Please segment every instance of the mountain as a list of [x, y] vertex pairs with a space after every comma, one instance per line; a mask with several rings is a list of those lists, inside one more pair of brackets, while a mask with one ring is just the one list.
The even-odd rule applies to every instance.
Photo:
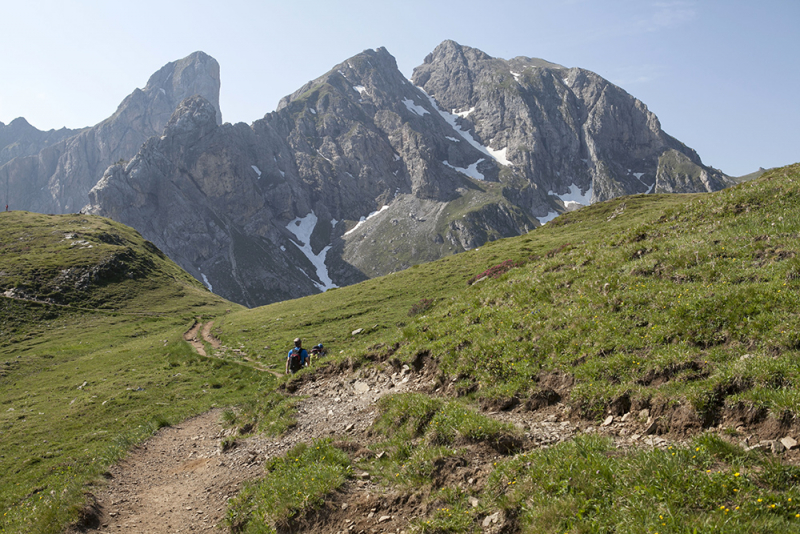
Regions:
[[181, 103], [161, 135], [148, 140], [130, 162], [110, 167], [90, 193], [89, 211], [132, 225], [184, 268], [222, 296], [250, 307], [309, 294], [404, 269], [410, 266], [474, 248], [495, 239], [523, 234], [575, 206], [631, 193], [710, 191], [729, 184], [727, 176], [702, 164], [696, 153], [662, 131], [656, 117], [638, 100], [594, 73], [528, 58], [498, 59], [446, 40], [415, 70], [412, 84], [400, 72], [393, 57], [383, 47], [358, 54], [281, 100], [276, 110], [251, 124], [219, 125], [218, 106], [198, 96]]
[[36, 134], [23, 119], [14, 120], [8, 127], [0, 128], [0, 182], [4, 187], [11, 208], [47, 213], [62, 213], [79, 211], [86, 203], [88, 192], [102, 176], [107, 167], [115, 162], [131, 158], [148, 138], [160, 134], [179, 103], [188, 97], [198, 94], [203, 95], [219, 110], [219, 65], [214, 59], [202, 52], [196, 52], [183, 59], [168, 64], [152, 75], [144, 89], [137, 89], [126, 97], [112, 116], [93, 127], [73, 132], [66, 130]]
[[23, 117], [12, 120], [7, 126], [0, 121], [0, 166], [17, 157], [23, 157], [37, 154], [45, 148], [75, 135], [80, 131], [63, 128], [46, 132], [39, 130], [28, 123]]
[[696, 152], [662, 131], [657, 118], [642, 102], [596, 74], [580, 68], [567, 68], [538, 59], [518, 57], [508, 61], [491, 57], [479, 50], [446, 41], [435, 49], [413, 73], [412, 81], [436, 100], [440, 107], [457, 115], [459, 124], [498, 161], [534, 188], [520, 202], [541, 217], [565, 200], [567, 194], [596, 202], [619, 196], [640, 193], [680, 193], [718, 190], [733, 184], [721, 171], [704, 166]]

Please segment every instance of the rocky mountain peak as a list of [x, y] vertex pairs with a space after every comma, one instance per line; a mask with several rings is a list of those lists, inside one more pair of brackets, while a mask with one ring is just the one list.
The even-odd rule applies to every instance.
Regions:
[[166, 126], [165, 133], [166, 136], [176, 136], [190, 134], [199, 138], [214, 130], [219, 123], [216, 106], [200, 95], [195, 95], [187, 98], [181, 102], [175, 110]]
[[78, 131], [62, 130], [46, 135], [29, 135], [27, 144], [14, 141], [26, 137], [20, 134], [13, 134], [7, 144], [0, 128], [0, 180], [9, 184], [8, 203], [18, 209], [48, 213], [61, 213], [78, 211], [87, 203], [89, 190], [98, 182], [109, 165], [121, 160], [129, 160], [149, 137], [160, 135], [178, 105], [188, 97], [200, 94], [213, 108], [215, 125], [221, 123], [219, 104], [220, 75], [218, 62], [203, 52], [196, 52], [180, 60], [169, 63], [152, 75], [144, 89], [135, 89], [119, 106], [113, 115], [93, 127]]
[[168, 64], [152, 75], [144, 88], [144, 92], [156, 98], [165, 97], [168, 101], [167, 105], [172, 104], [170, 112], [175, 109], [175, 105], [193, 95], [201, 95], [215, 107], [217, 124], [222, 124], [222, 116], [219, 105], [220, 75], [220, 68], [218, 63], [214, 58], [203, 52], [197, 51], [182, 59]]

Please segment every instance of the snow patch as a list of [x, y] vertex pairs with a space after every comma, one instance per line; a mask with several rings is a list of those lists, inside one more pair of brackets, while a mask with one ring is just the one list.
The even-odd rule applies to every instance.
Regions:
[[[454, 109], [453, 109], [451, 114], [456, 115], [462, 118], [466, 118], [475, 111], [475, 107], [473, 105], [473, 107], [466, 111], [458, 112]], [[430, 95], [429, 98], [431, 98]]]
[[256, 173], [259, 180], [261, 177], [262, 173], [259, 168], [255, 165], [251, 165], [251, 167]]
[[309, 108], [309, 110], [312, 114], [316, 114], [317, 113], [315, 109], [316, 108]]
[[483, 161], [484, 161], [484, 158], [480, 158], [480, 159], [466, 168], [462, 168], [456, 167], [450, 164], [447, 160], [443, 161], [443, 164], [460, 172], [466, 175], [475, 179], [483, 181], [485, 180], [485, 176], [477, 170], [477, 165]]
[[360, 93], [362, 95], [366, 93], [368, 96], [369, 94], [364, 86], [358, 85], [355, 86], [353, 86], [353, 89]]
[[457, 133], [471, 145], [497, 162], [503, 165], [510, 166], [514, 165], [506, 157], [507, 147], [499, 150], [491, 149], [480, 144], [469, 132], [462, 130], [456, 121], [457, 117], [465, 117], [474, 111], [474, 107], [466, 112], [456, 114], [447, 112], [440, 109], [433, 97], [427, 94], [423, 89], [419, 88], [427, 97], [434, 108]]
[[338, 221], [336, 219], [332, 219], [331, 222], [331, 227], [333, 228], [337, 225]]
[[591, 199], [593, 191], [593, 187], [589, 187], [585, 193], [582, 193], [579, 187], [573, 184], [574, 185], [570, 185], [569, 192], [563, 195], [558, 195], [552, 191], [549, 191], [548, 194], [558, 197], [564, 204], [566, 208], [575, 208], [579, 206], [586, 206], [591, 204]]
[[550, 212], [545, 216], [543, 217], [537, 217], [537, 220], [541, 223], [539, 224], [544, 225], [548, 222], [556, 218], [559, 214], [558, 212], [554, 211]]
[[280, 248], [281, 251], [283, 252], [287, 251], [286, 250], [285, 246], [281, 245]]
[[[645, 194], [650, 194], [654, 188], [655, 184], [655, 182], [651, 185], [646, 184], [641, 178], [645, 173], [637, 172], [639, 173], [631, 173], [632, 175], [638, 179], [641, 183], [647, 187], [648, 187], [648, 189]], [[630, 169], [628, 171], [630, 174]]]
[[517, 82], [519, 82], [519, 79], [521, 75], [520, 73], [517, 73], [513, 71], [510, 71], [510, 72]]
[[408, 110], [420, 116], [424, 116], [426, 114], [430, 112], [421, 106], [417, 105], [413, 100], [407, 98], [402, 101], [405, 106], [406, 106]]
[[326, 256], [332, 245], [327, 246], [318, 254], [314, 254], [310, 242], [311, 237], [318, 220], [313, 211], [303, 218], [297, 217], [285, 227], [294, 234], [297, 239], [296, 245], [315, 267], [317, 276], [321, 283], [318, 283], [312, 280], [315, 286], [322, 291], [337, 287], [332, 281], [329, 276], [325, 261]]
[[208, 290], [213, 292], [212, 286], [209, 281], [207, 277], [204, 273], [201, 272], [201, 276], [203, 280], [204, 284], [207, 288]]
[[354, 232], [362, 225], [368, 220], [372, 218], [380, 213], [385, 210], [389, 208], [389, 205], [384, 205], [380, 210], [372, 212], [365, 217], [362, 216], [357, 224], [353, 228], [346, 232], [345, 231], [344, 237]]
[[454, 142], [460, 142], [460, 140], [456, 138], [448, 136], [446, 136], [446, 140], [447, 139]]

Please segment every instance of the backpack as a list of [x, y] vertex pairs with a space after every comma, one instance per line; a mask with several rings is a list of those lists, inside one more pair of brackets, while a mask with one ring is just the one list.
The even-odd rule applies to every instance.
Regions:
[[299, 371], [302, 367], [302, 363], [301, 350], [296, 347], [292, 349], [289, 363], [290, 371], [294, 372]]

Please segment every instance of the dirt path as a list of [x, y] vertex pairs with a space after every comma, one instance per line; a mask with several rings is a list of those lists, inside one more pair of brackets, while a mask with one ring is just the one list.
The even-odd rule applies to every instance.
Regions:
[[[206, 357], [214, 357], [206, 353], [206, 348], [203, 341], [207, 342], [214, 350], [219, 352], [223, 356], [229, 351], [228, 347], [223, 346], [221, 342], [210, 333], [213, 326], [213, 321], [203, 324], [196, 321], [190, 329], [183, 334], [183, 339], [191, 345], [199, 355]], [[278, 377], [284, 377], [283, 373], [262, 367], [256, 362], [252, 360], [244, 353], [239, 349], [232, 351], [252, 368], [262, 372], [268, 372]], [[201, 339], [197, 339], [199, 334]]]
[[[296, 444], [322, 437], [351, 440], [359, 447], [370, 440], [367, 432], [377, 413], [375, 403], [382, 395], [431, 388], [434, 375], [423, 368], [416, 372], [407, 366], [398, 372], [385, 363], [379, 368], [365, 368], [349, 374], [331, 372], [305, 375], [293, 383], [299, 396], [297, 425], [279, 439], [260, 436], [238, 439], [235, 447], [222, 453], [220, 443], [229, 433], [220, 424], [221, 410], [214, 410], [160, 431], [111, 470], [107, 487], [96, 496], [97, 504], [92, 528], [82, 532], [167, 533], [188, 532], [223, 532], [228, 498], [235, 496], [243, 483], [262, 475], [265, 460], [283, 454]], [[420, 511], [405, 497], [387, 495], [367, 477], [357, 476], [330, 501], [325, 503], [325, 511], [302, 530], [333, 534], [348, 531], [351, 524], [357, 532], [402, 532]], [[561, 404], [532, 412], [520, 410], [487, 414], [516, 424], [527, 437], [527, 448], [549, 446], [572, 437], [579, 432], [600, 432], [612, 435], [620, 447], [641, 446], [666, 446], [666, 439], [643, 435], [643, 421], [614, 421], [596, 428], [587, 427], [568, 421]], [[491, 469], [492, 453], [475, 449], [463, 463], [443, 471], [443, 484], [466, 485], [484, 477]], [[198, 324], [186, 334], [187, 341], [194, 339], [202, 327]]]
[[227, 434], [220, 424], [221, 410], [215, 410], [190, 419], [179, 425], [162, 429], [142, 446], [137, 448], [122, 462], [110, 470], [111, 477], [105, 490], [97, 495], [97, 515], [93, 527], [83, 532], [160, 533], [222, 531], [227, 499], [235, 495], [243, 482], [262, 475], [265, 459], [283, 454], [297, 443], [329, 436], [350, 437], [363, 436], [377, 413], [374, 405], [376, 400], [390, 391], [406, 391], [421, 387], [423, 380], [404, 375], [394, 378], [374, 375], [361, 381], [337, 376], [305, 381], [295, 393], [307, 397], [298, 404], [298, 425], [280, 439], [258, 436], [238, 440], [235, 448], [222, 453], [220, 444]]

